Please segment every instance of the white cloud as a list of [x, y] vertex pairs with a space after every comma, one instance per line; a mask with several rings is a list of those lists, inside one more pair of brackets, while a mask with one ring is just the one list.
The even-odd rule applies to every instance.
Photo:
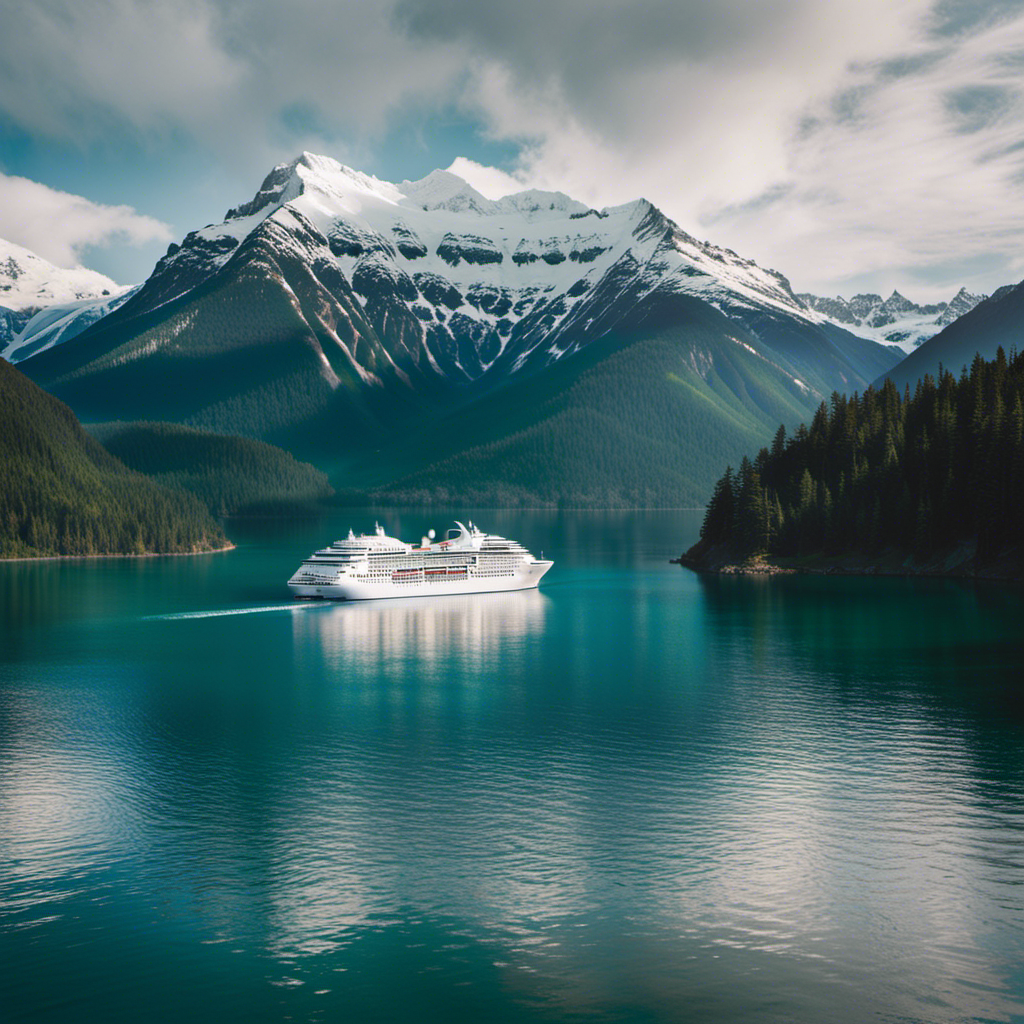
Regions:
[[442, 40], [425, 47], [396, 29], [392, 17], [393, 0], [370, 0], [326, 4], [318, 0], [292, 0], [287, 9], [267, 3], [240, 4], [223, 0], [0, 0], [0, 115], [33, 136], [88, 146], [116, 132], [132, 134], [142, 145], [183, 135], [215, 153], [219, 162], [236, 164], [279, 157], [282, 138], [297, 152], [309, 144], [323, 151], [325, 140], [372, 136], [386, 129], [389, 115], [402, 106], [431, 105], [449, 95], [462, 71], [461, 54], [450, 54]]
[[0, 38], [0, 111], [32, 134], [89, 142], [121, 121], [145, 132], [161, 132], [184, 122], [199, 125], [220, 106], [215, 98], [242, 84], [245, 67], [216, 40], [217, 13], [202, 0], [171, 3], [167, 0], [35, 0], [30, 4], [0, 0], [4, 31]]
[[58, 266], [69, 267], [78, 265], [80, 252], [84, 247], [117, 244], [139, 245], [151, 241], [169, 241], [172, 236], [170, 228], [156, 219], [139, 214], [129, 206], [113, 206], [98, 204], [79, 196], [55, 190], [25, 178], [0, 174], [0, 237], [29, 249]]
[[[782, 267], [799, 267], [806, 287], [824, 288], [828, 282], [874, 282], [879, 289], [898, 286], [910, 275], [919, 279], [924, 297], [946, 296], [961, 266], [965, 284], [986, 286], [1018, 280], [1024, 271], [1021, 247], [1024, 219], [1021, 185], [1024, 180], [1024, 16], [990, 25], [977, 33], [919, 45], [913, 70], [896, 70], [877, 63], [852, 70], [846, 77], [846, 102], [829, 104], [824, 96], [813, 108], [808, 128], [787, 141], [787, 189], [754, 211], [721, 207], [708, 218], [715, 228], [730, 233], [741, 245], [766, 247], [762, 223], [769, 223], [774, 231], [773, 257]], [[973, 266], [984, 280], [970, 281]]]
[[496, 168], [484, 165], [463, 156], [458, 156], [446, 170], [459, 176], [488, 199], [499, 199], [530, 187], [528, 183], [523, 179]]
[[296, 0], [288, 7], [207, 0], [0, 0], [0, 116], [32, 136], [88, 145], [112, 133], [147, 142], [183, 137], [213, 154], [218, 167], [256, 180], [273, 163], [306, 147], [363, 165], [390, 132], [457, 105], [497, 141], [521, 147], [519, 165], [508, 174], [461, 157], [451, 167], [487, 195], [529, 186], [560, 190], [597, 207], [645, 195], [690, 230], [785, 271], [799, 288], [828, 290], [877, 279], [903, 286], [908, 275], [941, 292], [956, 284], [991, 287], [1023, 269], [1015, 254], [1024, 220], [1022, 177], [1024, 46], [1020, 0], [717, 0], [602, 0], [491, 0]]
[[[1024, 221], [1024, 23], [1019, 4], [975, 11], [951, 31], [937, 31], [936, 6], [924, 0], [897, 5], [878, 0], [854, 4], [835, 1], [812, 6], [776, 4], [780, 23], [702, 52], [679, 52], [672, 58], [631, 61], [618, 56], [597, 79], [553, 63], [530, 80], [499, 58], [479, 62], [467, 100], [488, 117], [495, 137], [528, 140], [514, 176], [538, 187], [560, 189], [595, 206], [624, 202], [642, 193], [688, 229], [785, 271], [800, 290], [911, 289], [922, 301], [945, 297], [962, 283], [981, 291], [1018, 279], [1024, 271], [1020, 242]], [[586, 86], [589, 99], [576, 96]]]

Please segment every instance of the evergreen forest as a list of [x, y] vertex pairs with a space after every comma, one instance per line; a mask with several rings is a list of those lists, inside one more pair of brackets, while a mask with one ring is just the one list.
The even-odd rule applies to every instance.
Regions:
[[686, 329], [650, 327], [622, 337], [610, 334], [539, 375], [517, 381], [425, 427], [419, 437], [404, 441], [399, 452], [384, 445], [380, 465], [399, 467], [406, 456], [415, 468], [377, 486], [352, 472], [347, 481], [368, 491], [375, 502], [412, 505], [462, 503], [485, 507], [694, 507], [703, 503], [723, 464], [763, 441], [781, 420], [794, 425], [814, 409], [794, 382], [754, 352], [753, 342], [737, 344], [749, 336], [704, 303], [679, 301], [674, 308]]
[[113, 424], [90, 428], [107, 449], [130, 468], [146, 474], [162, 484], [187, 490], [199, 497], [215, 515], [278, 513], [294, 512], [311, 507], [334, 494], [325, 474], [278, 447], [248, 438], [215, 434], [176, 424], [140, 422], [127, 424]]
[[125, 466], [85, 432], [69, 408], [40, 389], [6, 361], [0, 359], [0, 558], [66, 555], [172, 553], [212, 550], [224, 547], [228, 541], [204, 505], [190, 493], [166, 488]]
[[738, 559], [760, 554], [783, 556], [861, 554], [870, 555], [893, 549], [922, 561], [963, 543], [976, 544], [975, 565], [983, 565], [1019, 546], [1024, 530], [1024, 355], [999, 350], [992, 361], [978, 356], [958, 376], [940, 366], [937, 377], [923, 376], [912, 394], [907, 385], [902, 394], [890, 380], [849, 398], [833, 392], [830, 404], [821, 403], [809, 427], [802, 424], [790, 438], [781, 426], [770, 448], [762, 448], [753, 461], [744, 456], [737, 473], [730, 466], [716, 484], [704, 518], [700, 543], [685, 556], [686, 563], [698, 561], [714, 546], [723, 545]]

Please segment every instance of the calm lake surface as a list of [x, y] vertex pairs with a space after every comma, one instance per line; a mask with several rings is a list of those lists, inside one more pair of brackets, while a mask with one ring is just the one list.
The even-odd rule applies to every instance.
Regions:
[[[205, 557], [0, 564], [0, 1019], [5, 1022], [514, 1021], [1022, 1021], [1024, 1013], [1024, 590], [1013, 586], [934, 580], [831, 578], [701, 578], [666, 562], [696, 538], [701, 513], [461, 513], [556, 560], [538, 592], [334, 605], [290, 602], [284, 583], [304, 555], [339, 535], [373, 526], [375, 513], [348, 512], [317, 522], [229, 522], [237, 551]], [[410, 539], [451, 524], [444, 514], [378, 514], [390, 533]]]

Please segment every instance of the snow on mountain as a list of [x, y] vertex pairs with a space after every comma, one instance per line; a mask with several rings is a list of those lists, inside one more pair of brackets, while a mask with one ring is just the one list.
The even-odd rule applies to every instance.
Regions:
[[122, 305], [140, 289], [142, 285], [130, 287], [118, 287], [114, 294], [97, 298], [55, 304], [44, 308], [22, 320], [18, 330], [12, 334], [4, 346], [0, 337], [0, 358], [15, 363], [74, 338], [94, 323]]
[[[23, 247], [0, 238], [0, 357], [13, 361], [40, 349], [22, 350], [20, 336], [31, 320], [43, 309], [55, 305], [99, 301], [104, 304], [126, 290], [104, 275], [81, 267], [71, 269], [59, 268]], [[13, 356], [20, 349], [24, 355]], [[72, 335], [65, 333], [61, 340]]]
[[1024, 281], [1016, 285], [1003, 286], [961, 316], [952, 315], [945, 327], [875, 382], [879, 387], [887, 376], [902, 390], [907, 385], [913, 390], [917, 382], [927, 374], [937, 377], [941, 366], [955, 373], [971, 365], [976, 355], [995, 360], [1000, 345], [1007, 356], [1018, 345], [1024, 328]]
[[[466, 407], [487, 407], [498, 394], [518, 394], [506, 417], [511, 425], [544, 415], [545, 379], [558, 394], [599, 362], [629, 350], [619, 387], [610, 371], [603, 388], [620, 394], [653, 393], [643, 374], [674, 374], [661, 391], [661, 412], [643, 429], [686, 430], [686, 452], [707, 447], [697, 436], [721, 427], [733, 451], [741, 449], [736, 430], [750, 441], [768, 421], [797, 421], [833, 391], [858, 390], [896, 363], [895, 350], [852, 335], [797, 300], [784, 276], [689, 235], [644, 199], [597, 211], [559, 192], [529, 190], [491, 201], [451, 172], [435, 171], [420, 181], [392, 184], [309, 153], [271, 170], [253, 198], [171, 246], [141, 288], [87, 329], [80, 339], [25, 358], [20, 368], [88, 420], [161, 419], [268, 439], [319, 458], [357, 460], [380, 449], [382, 436], [422, 430]], [[601, 421], [579, 409], [590, 431]], [[464, 443], [448, 433], [438, 448]]]
[[[404, 321], [399, 352], [386, 345], [383, 357], [398, 368], [412, 360], [452, 379], [475, 380], [499, 363], [513, 373], [529, 362], [554, 360], [583, 346], [645, 300], [656, 296], [687, 295], [702, 299], [756, 331], [770, 328], [780, 317], [815, 329], [829, 319], [796, 299], [786, 278], [724, 249], [694, 239], [644, 199], [598, 211], [559, 193], [530, 190], [490, 201], [452, 172], [438, 170], [417, 181], [394, 184], [357, 172], [327, 157], [305, 153], [295, 161], [273, 168], [253, 200], [229, 211], [224, 222], [192, 232], [162, 260], [130, 309], [140, 311], [173, 301], [235, 259], [258, 237], [273, 244], [275, 252], [328, 274], [341, 273], [374, 323]], [[338, 343], [365, 380], [366, 372], [352, 346], [338, 337]]]
[[31, 317], [31, 313], [11, 310], [0, 305], [0, 356], [2, 356], [5, 349], [24, 326]]
[[887, 300], [874, 293], [858, 294], [848, 301], [841, 297], [825, 298], [803, 293], [797, 296], [808, 308], [823, 315], [834, 323], [884, 344], [892, 344], [909, 353], [984, 300], [986, 296], [969, 293], [964, 287], [950, 301], [921, 306], [914, 303], [895, 290]]
[[114, 294], [124, 289], [105, 275], [80, 267], [69, 269], [59, 268], [25, 248], [0, 238], [0, 305], [14, 311], [36, 310], [50, 305]]

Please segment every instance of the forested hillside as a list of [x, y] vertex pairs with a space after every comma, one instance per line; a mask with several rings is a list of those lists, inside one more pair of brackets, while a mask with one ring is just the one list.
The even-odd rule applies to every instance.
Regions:
[[6, 361], [0, 360], [0, 557], [195, 552], [225, 547], [227, 539], [202, 503], [189, 493], [169, 490], [127, 468], [84, 431], [69, 408], [40, 389]]
[[174, 424], [141, 422], [126, 424], [113, 424], [91, 429], [109, 451], [131, 468], [144, 473], [165, 485], [184, 488], [200, 497], [215, 515], [295, 510], [311, 505], [334, 494], [325, 474], [274, 446], [247, 438], [214, 434]]
[[771, 449], [763, 448], [753, 461], [744, 458], [737, 473], [729, 468], [717, 484], [706, 512], [700, 542], [687, 556], [697, 563], [713, 548], [725, 546], [737, 559], [760, 553], [781, 556], [854, 552], [871, 555], [890, 548], [921, 560], [962, 543], [976, 544], [976, 566], [983, 566], [1019, 548], [1024, 533], [1024, 354], [1006, 358], [1001, 347], [991, 362], [979, 356], [959, 378], [943, 368], [936, 379], [926, 375], [912, 395], [887, 380], [881, 388], [847, 398], [834, 393], [829, 407], [823, 402], [809, 427], [801, 426], [790, 439], [780, 427]]
[[[672, 507], [701, 505], [721, 464], [767, 439], [778, 422], [798, 423], [809, 409], [805, 389], [754, 350], [754, 337], [706, 304], [683, 296], [665, 300], [660, 319], [649, 311], [625, 333], [608, 335], [572, 358], [477, 401], [402, 442], [401, 449], [381, 448], [381, 464], [418, 467], [370, 491], [375, 500], [410, 504], [458, 502], [487, 506]], [[350, 473], [351, 483], [366, 486], [358, 476]]]

